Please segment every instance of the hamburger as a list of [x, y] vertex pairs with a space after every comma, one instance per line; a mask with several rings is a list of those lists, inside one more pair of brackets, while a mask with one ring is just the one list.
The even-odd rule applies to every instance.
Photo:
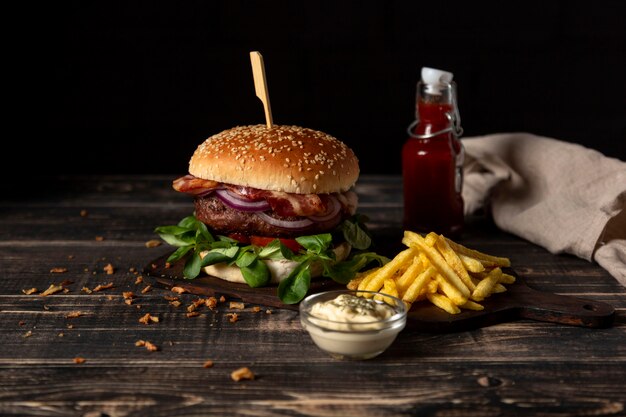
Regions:
[[[279, 296], [286, 302], [303, 298], [301, 287], [308, 287], [310, 278], [324, 274], [342, 283], [377, 256], [371, 253], [355, 255], [354, 250], [366, 250], [371, 241], [356, 212], [358, 200], [353, 188], [359, 176], [358, 158], [348, 146], [332, 136], [316, 130], [294, 126], [275, 125], [270, 128], [264, 125], [234, 127], [211, 136], [198, 146], [189, 161], [189, 174], [173, 180], [173, 188], [194, 198], [194, 214], [177, 225], [163, 227], [156, 230], [165, 240], [178, 246], [178, 250], [169, 258], [174, 261], [187, 255], [185, 274], [187, 279], [203, 270], [209, 275], [226, 280], [256, 286], [279, 284]], [[353, 256], [346, 262], [352, 251]]]

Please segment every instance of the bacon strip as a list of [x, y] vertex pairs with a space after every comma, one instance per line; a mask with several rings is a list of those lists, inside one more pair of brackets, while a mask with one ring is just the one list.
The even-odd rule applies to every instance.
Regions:
[[[190, 174], [179, 178], [173, 181], [173, 187], [176, 191], [183, 192], [198, 197], [203, 196], [218, 188], [226, 188], [244, 198], [255, 200], [265, 199], [270, 205], [273, 211], [282, 217], [324, 215], [329, 209], [328, 196], [324, 194], [298, 194], [275, 191], [263, 190], [247, 187], [220, 183], [215, 181], [200, 179]], [[342, 210], [347, 213], [354, 214], [357, 202], [355, 192], [349, 191], [345, 193], [334, 193], [342, 205]]]
[[328, 210], [327, 199], [315, 194], [297, 194], [275, 191], [261, 190], [248, 187], [236, 186], [232, 186], [228, 189], [238, 194], [254, 200], [265, 199], [270, 205], [273, 211], [280, 215], [285, 217], [296, 216], [306, 216], [323, 214]]
[[197, 196], [205, 194], [219, 187], [220, 183], [212, 180], [207, 180], [196, 177], [190, 174], [180, 177], [174, 180], [172, 185], [175, 190], [181, 192]]

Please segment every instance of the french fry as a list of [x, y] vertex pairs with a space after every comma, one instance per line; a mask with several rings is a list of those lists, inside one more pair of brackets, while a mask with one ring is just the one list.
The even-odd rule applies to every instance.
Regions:
[[503, 284], [513, 284], [516, 280], [515, 276], [508, 274], [504, 273], [503, 272], [499, 282]]
[[482, 259], [477, 259], [483, 266], [486, 270], [491, 270], [497, 267], [503, 267], [502, 262], [498, 262]]
[[510, 266], [510, 259], [489, 255], [463, 246], [441, 235], [431, 232], [424, 237], [412, 231], [405, 231], [402, 241], [408, 248], [398, 254], [384, 266], [361, 273], [348, 283], [348, 288], [362, 291], [381, 292], [373, 298], [392, 304], [392, 300], [387, 295], [402, 299], [409, 310], [414, 302], [426, 300], [452, 315], [460, 313], [461, 309], [479, 311], [485, 308], [480, 302], [492, 294], [507, 291], [505, 284], [513, 284], [517, 277], [502, 272], [501, 268]]
[[362, 282], [358, 290], [377, 291], [382, 287], [385, 280], [393, 276], [401, 266], [411, 260], [416, 254], [416, 250], [413, 248], [408, 248], [397, 255], [393, 259], [378, 270], [373, 273], [373, 276], [365, 286]]
[[412, 303], [416, 300], [419, 295], [421, 290], [432, 278], [436, 273], [436, 269], [432, 266], [430, 266], [425, 270], [416, 278], [405, 292], [402, 297], [403, 301], [410, 303]]
[[399, 292], [403, 294], [419, 274], [424, 271], [424, 266], [418, 257], [414, 257], [412, 263], [403, 273], [396, 281], [396, 284]]
[[466, 297], [453, 285], [448, 281], [439, 273], [435, 275], [435, 279], [441, 292], [445, 295], [456, 305], [463, 305], [468, 301], [468, 297]]
[[437, 269], [446, 280], [456, 287], [461, 293], [465, 299], [469, 298], [470, 292], [467, 286], [463, 282], [452, 268], [448, 265], [443, 257], [435, 248], [428, 246], [424, 240], [419, 234], [409, 231], [405, 231], [403, 242], [406, 246], [418, 248], [425, 254], [429, 260]]
[[507, 290], [507, 288], [503, 285], [501, 283], [497, 283], [494, 287], [492, 292], [493, 294], [498, 293], [506, 292]]
[[348, 289], [353, 290], [357, 290], [360, 283], [365, 279], [367, 275], [365, 274], [360, 274], [348, 282], [347, 287]]
[[484, 306], [480, 304], [470, 300], [469, 299], [466, 303], [460, 306], [463, 309], [467, 309], [471, 310], [480, 311], [484, 309]]
[[457, 254], [452, 250], [450, 246], [447, 242], [443, 235], [439, 235], [436, 241], [435, 246], [443, 256], [446, 261], [459, 277], [468, 288], [470, 292], [474, 292], [475, 286], [471, 280], [468, 273]]
[[368, 271], [364, 273], [362, 278], [357, 287], [357, 290], [365, 290], [365, 289], [370, 282], [374, 277], [380, 268], [376, 268]]
[[436, 293], [438, 288], [438, 285], [436, 281], [435, 280], [431, 280], [427, 285], [425, 289], [427, 293]]
[[382, 292], [389, 295], [396, 297], [400, 296], [399, 295], [396, 283], [393, 279], [388, 279], [384, 281], [384, 284]]
[[[395, 281], [391, 278], [384, 280], [383, 288], [380, 291], [380, 292], [391, 296], [398, 297], [398, 290]], [[395, 305], [395, 301], [392, 299], [383, 295], [375, 295], [374, 299], [382, 301], [390, 305]]]
[[439, 236], [435, 233], [434, 232], [430, 232], [424, 239], [427, 245], [431, 246], [431, 247], [435, 246]]
[[505, 267], [510, 267], [510, 259], [502, 257], [498, 257], [490, 255], [474, 250], [465, 247], [447, 238], [446, 239], [451, 248], [456, 252], [479, 260], [481, 263], [486, 262], [490, 262], [494, 264], [494, 266]]
[[453, 303], [450, 299], [443, 295], [435, 293], [436, 294], [427, 294], [428, 300], [438, 307], [446, 311], [451, 314], [456, 314], [460, 313], [459, 307]]
[[468, 272], [472, 272], [474, 273], [481, 272], [485, 271], [485, 266], [478, 260], [468, 256], [461, 254], [457, 253], [457, 255], [460, 259], [463, 265]]
[[471, 299], [475, 301], [481, 301], [492, 293], [494, 288], [499, 282], [502, 273], [500, 268], [495, 268], [483, 279], [476, 285], [476, 288], [472, 294]]
[[416, 299], [416, 301], [421, 301], [426, 300], [426, 295], [429, 294], [437, 293], [438, 289], [438, 284], [435, 280], [431, 279], [420, 291], [419, 295]]

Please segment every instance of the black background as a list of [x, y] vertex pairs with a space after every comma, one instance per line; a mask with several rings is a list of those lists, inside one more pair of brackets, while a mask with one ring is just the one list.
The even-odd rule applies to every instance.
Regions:
[[626, 161], [625, 8], [622, 1], [427, 2], [397, 1], [311, 1], [51, 2], [44, 8], [32, 6], [18, 35], [28, 41], [17, 52], [16, 64], [19, 96], [14, 105], [26, 118], [7, 140], [31, 163], [31, 173], [51, 174], [118, 173], [186, 173], [188, 160], [198, 144], [210, 135], [236, 125], [264, 123], [263, 107], [255, 96], [248, 52], [258, 49], [264, 57], [275, 123], [301, 125], [328, 132], [349, 144], [360, 158], [362, 174], [400, 173], [399, 159], [407, 125], [413, 120], [415, 92], [421, 66], [430, 66], [455, 72], [465, 137], [500, 132], [524, 131], [582, 144]]

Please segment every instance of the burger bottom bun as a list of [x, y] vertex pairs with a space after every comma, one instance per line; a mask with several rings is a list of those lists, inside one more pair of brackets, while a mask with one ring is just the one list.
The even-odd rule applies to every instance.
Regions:
[[[240, 268], [236, 266], [230, 266], [224, 263], [217, 263], [219, 264], [210, 265], [203, 268], [204, 272], [207, 274], [227, 281], [239, 283], [246, 283]], [[271, 274], [270, 283], [276, 284], [283, 280], [298, 266], [298, 262], [282, 259], [262, 260], [267, 266]], [[347, 258], [351, 250], [351, 247], [346, 241], [332, 249], [334, 250], [337, 262], [341, 262]], [[311, 265], [311, 278], [322, 276], [323, 269], [320, 263], [315, 263]], [[202, 252], [201, 255], [203, 258], [206, 252]]]

